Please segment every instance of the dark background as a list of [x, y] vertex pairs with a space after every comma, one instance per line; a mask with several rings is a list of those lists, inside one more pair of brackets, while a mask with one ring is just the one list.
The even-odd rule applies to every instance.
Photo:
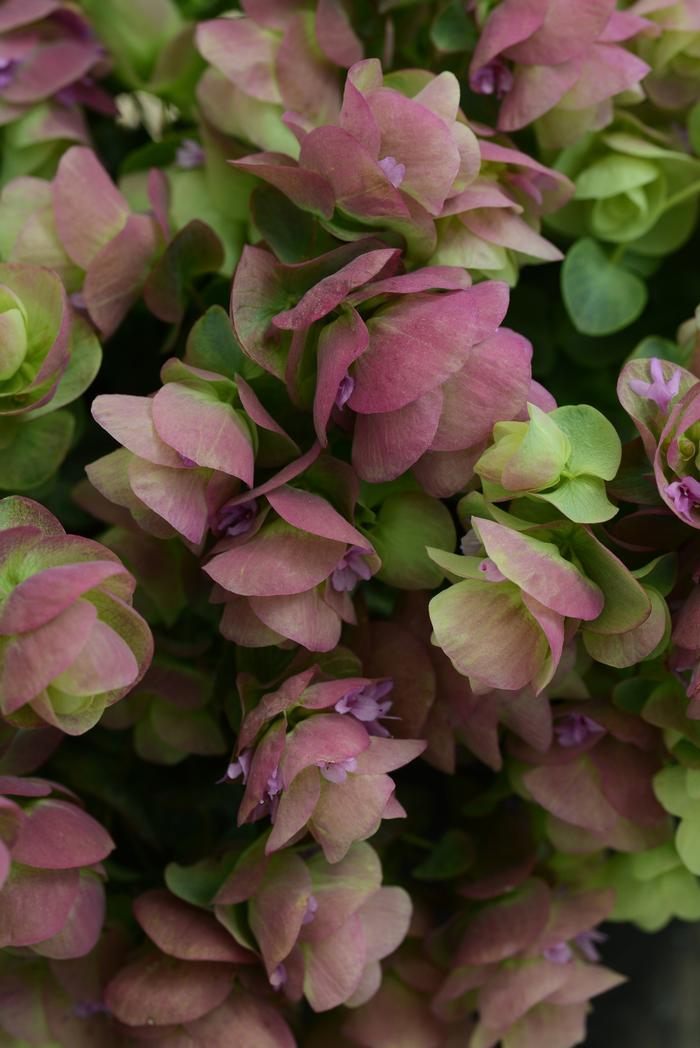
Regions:
[[662, 932], [651, 935], [627, 926], [606, 925], [610, 938], [602, 947], [602, 959], [606, 965], [626, 975], [629, 982], [594, 1000], [588, 1023], [588, 1035], [584, 1048], [697, 1048], [700, 1044], [700, 924], [673, 923]]

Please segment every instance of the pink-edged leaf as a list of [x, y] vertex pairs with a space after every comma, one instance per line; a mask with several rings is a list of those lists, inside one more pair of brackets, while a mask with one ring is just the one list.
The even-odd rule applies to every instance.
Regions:
[[231, 595], [227, 599], [219, 626], [222, 635], [228, 640], [245, 647], [264, 647], [277, 644], [283, 639], [282, 635], [267, 627], [255, 614], [250, 606], [249, 598], [243, 597], [238, 597]]
[[42, 956], [57, 960], [65, 960], [83, 957], [92, 951], [98, 940], [103, 926], [105, 911], [105, 894], [101, 879], [91, 872], [83, 871], [80, 876], [77, 895], [63, 928], [56, 935], [34, 947], [35, 951]]
[[164, 953], [181, 960], [192, 961], [209, 961], [239, 963], [249, 963], [252, 958], [250, 953], [242, 948], [210, 914], [177, 898], [165, 890], [154, 889], [139, 896], [134, 902], [134, 913], [139, 923], [148, 936]]
[[346, 542], [324, 538], [301, 531], [280, 520], [267, 524], [248, 541], [216, 555], [203, 567], [207, 574], [224, 588], [233, 593], [248, 596], [277, 596], [290, 595], [310, 590], [328, 577], [345, 553]]
[[296, 330], [306, 328], [319, 319], [325, 316], [339, 305], [352, 290], [374, 279], [386, 268], [395, 268], [400, 253], [397, 249], [386, 248], [367, 252], [353, 260], [336, 272], [323, 279], [304, 294], [298, 303], [291, 309], [279, 313], [272, 319], [275, 326], [284, 329]]
[[347, 303], [356, 306], [367, 300], [381, 295], [396, 294], [414, 294], [431, 290], [467, 290], [472, 284], [470, 274], [461, 267], [455, 266], [427, 266], [413, 272], [380, 279], [347, 296]]
[[365, 218], [409, 218], [409, 210], [401, 194], [391, 183], [377, 161], [359, 141], [341, 127], [327, 126], [316, 128], [305, 137], [301, 147], [300, 162], [302, 166], [328, 179], [332, 186], [337, 206], [350, 215]]
[[105, 859], [115, 847], [109, 835], [97, 821], [75, 805], [57, 799], [42, 799], [33, 807], [25, 810], [25, 816], [13, 849], [13, 860], [25, 865], [38, 868], [59, 870], [91, 865]]
[[253, 1048], [296, 1048], [295, 1038], [278, 1010], [257, 996], [236, 990], [220, 1007], [196, 1021], [187, 1023], [187, 1029], [194, 1038], [198, 1048], [230, 1048], [234, 1045], [249, 1045]]
[[118, 1020], [130, 1026], [145, 1025], [159, 1026], [192, 1021], [205, 1015], [225, 1001], [232, 987], [232, 970], [229, 964], [214, 962], [190, 962], [151, 952], [121, 969], [106, 987], [104, 1000], [108, 1008]]
[[10, 640], [4, 654], [0, 684], [0, 704], [6, 713], [12, 712], [33, 698], [46, 688], [57, 675], [69, 668], [85, 644], [97, 616], [96, 608], [87, 600], [79, 600], [46, 624], [29, 633], [21, 635]]
[[158, 245], [159, 235], [156, 224], [149, 215], [131, 215], [127, 219], [123, 229], [112, 238], [90, 262], [86, 275], [83, 290], [86, 306], [90, 317], [105, 337], [113, 333], [138, 297], [152, 264]]
[[340, 0], [319, 0], [316, 9], [315, 31], [319, 46], [325, 55], [338, 66], [347, 68], [360, 61], [364, 55], [362, 45], [355, 33]]
[[540, 935], [548, 920], [551, 894], [547, 886], [543, 881], [533, 878], [503, 898], [482, 908], [469, 921], [456, 955], [456, 964], [482, 965], [496, 963], [523, 951]]
[[283, 154], [264, 152], [246, 157], [232, 162], [235, 167], [267, 182], [285, 194], [297, 207], [326, 219], [332, 216], [334, 208], [334, 194], [330, 181], [324, 176], [299, 166], [295, 161]]
[[[301, 114], [317, 123], [325, 123], [334, 119], [340, 109], [340, 94], [337, 71], [327, 60], [319, 50], [315, 35], [314, 20], [304, 12], [300, 12], [289, 20], [276, 55], [275, 74], [285, 108]], [[298, 70], [304, 68], [304, 76], [300, 78]]]
[[355, 841], [365, 840], [376, 832], [381, 822], [386, 805], [394, 789], [394, 782], [387, 775], [354, 775], [350, 774], [345, 782], [338, 784], [326, 781], [322, 783], [321, 795], [309, 825], [311, 833], [321, 846], [328, 862], [335, 863], [342, 859]]
[[79, 870], [43, 870], [30, 868], [14, 863], [0, 895], [0, 945], [17, 947], [32, 945], [47, 939], [60, 932], [67, 920], [79, 892]]
[[358, 546], [364, 550], [371, 551], [371, 545], [368, 539], [339, 514], [327, 500], [310, 492], [284, 485], [275, 489], [268, 494], [268, 500], [273, 509], [291, 526], [326, 539]]
[[468, 290], [436, 294], [427, 293], [393, 303], [383, 308], [368, 323], [370, 347], [354, 365], [355, 388], [349, 402], [353, 410], [364, 413], [395, 410], [411, 402], [421, 395], [439, 386], [466, 363], [472, 346], [493, 334], [503, 318], [508, 305], [508, 290], [505, 284], [486, 282]]
[[334, 763], [351, 758], [357, 758], [370, 745], [370, 737], [361, 722], [352, 717], [347, 717], [334, 713], [315, 715], [300, 722], [287, 737], [285, 751], [281, 766], [281, 770], [285, 787], [290, 786], [298, 774], [310, 765], [320, 762]]
[[300, 857], [289, 851], [270, 858], [261, 884], [249, 904], [249, 920], [251, 929], [258, 943], [269, 976], [282, 963], [295, 945], [306, 913], [311, 890], [311, 879], [305, 864]]
[[153, 422], [157, 435], [178, 453], [200, 466], [217, 470], [239, 478], [250, 486], [253, 482], [254, 455], [249, 427], [230, 405], [220, 401], [214, 396], [176, 382], [167, 382], [156, 394], [152, 401]]
[[487, 1025], [495, 1028], [509, 1026], [536, 1004], [545, 999], [563, 985], [567, 979], [567, 966], [550, 962], [543, 959], [528, 963], [522, 967], [500, 972], [481, 989], [479, 996], [479, 1008], [481, 1020]]
[[412, 905], [410, 897], [404, 889], [397, 887], [382, 887], [364, 903], [358, 912], [361, 919], [365, 937], [366, 952], [365, 956], [366, 964], [383, 959], [397, 949], [407, 934], [412, 915]]
[[109, 578], [126, 572], [118, 562], [97, 561], [50, 566], [26, 579], [15, 587], [1, 607], [0, 616], [0, 634], [22, 633], [39, 628], [65, 610], [77, 599]]
[[177, 469], [155, 465], [139, 458], [134, 458], [129, 462], [128, 477], [133, 493], [151, 510], [166, 521], [178, 532], [195, 544], [200, 543], [209, 527], [209, 511], [206, 498], [207, 477], [197, 470], [181, 468]]
[[537, 802], [559, 819], [598, 834], [603, 834], [612, 829], [619, 816], [605, 798], [596, 781], [592, 770], [583, 758], [563, 765], [539, 767], [524, 774], [525, 785]]
[[515, 419], [524, 407], [530, 390], [531, 376], [530, 365], [532, 346], [526, 338], [502, 327], [493, 335], [474, 347], [464, 366], [446, 381], [443, 387], [443, 408], [439, 425], [432, 444], [432, 451], [458, 451], [472, 446], [490, 435], [496, 421]]
[[443, 390], [437, 387], [397, 410], [374, 414], [357, 416], [353, 435], [352, 462], [359, 476], [369, 483], [382, 483], [396, 479], [410, 469], [432, 445], [437, 431], [443, 407]]
[[103, 249], [125, 226], [129, 213], [128, 204], [109, 177], [92, 150], [76, 146], [69, 149], [61, 159], [54, 182], [54, 208], [57, 228], [62, 244], [73, 261], [85, 271]]
[[513, 86], [504, 99], [499, 112], [498, 131], [515, 131], [531, 123], [554, 107], [575, 84], [580, 76], [583, 59], [579, 57], [551, 66], [527, 66], [519, 68]]
[[196, 34], [197, 47], [204, 58], [228, 79], [248, 95], [267, 103], [281, 103], [281, 97], [275, 79], [273, 68], [277, 42], [274, 36], [264, 30], [252, 18], [219, 18], [199, 23]]
[[183, 320], [193, 280], [204, 274], [217, 273], [224, 264], [224, 247], [221, 240], [210, 226], [198, 219], [192, 219], [174, 235], [149, 274], [144, 287], [144, 301], [153, 314], [165, 323], [178, 324]]
[[275, 816], [273, 827], [265, 847], [266, 853], [270, 854], [285, 846], [307, 823], [313, 812], [320, 796], [321, 782], [320, 772], [315, 766], [309, 766], [299, 773], [281, 795]]
[[360, 982], [365, 964], [366, 948], [364, 931], [360, 917], [356, 913], [338, 931], [324, 940], [304, 948], [304, 993], [314, 1011], [319, 1012], [328, 1010], [341, 1004], [351, 996]]
[[353, 362], [368, 348], [369, 336], [365, 323], [357, 312], [353, 309], [344, 313], [330, 324], [324, 326], [319, 337], [317, 353], [317, 376], [313, 410], [315, 430], [320, 443], [325, 447], [327, 443], [326, 431], [341, 383]]
[[134, 454], [154, 464], [178, 468], [182, 467], [182, 461], [178, 454], [159, 437], [154, 427], [152, 409], [153, 402], [151, 398], [121, 394], [104, 394], [95, 398], [90, 409], [96, 422], [122, 445]]
[[333, 649], [339, 641], [342, 627], [341, 619], [329, 601], [325, 599], [319, 587], [299, 593], [280, 596], [250, 598], [251, 609], [265, 626], [290, 640], [302, 645], [311, 651], [327, 652]]
[[378, 736], [371, 736], [369, 747], [360, 754], [357, 760], [357, 773], [373, 775], [391, 772], [409, 763], [423, 753], [427, 744], [422, 740], [386, 738]]

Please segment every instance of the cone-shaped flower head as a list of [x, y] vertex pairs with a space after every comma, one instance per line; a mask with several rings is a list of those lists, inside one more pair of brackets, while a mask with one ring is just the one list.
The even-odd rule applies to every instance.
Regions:
[[648, 458], [653, 462], [660, 439], [673, 408], [698, 381], [697, 377], [687, 370], [674, 363], [656, 358], [630, 360], [622, 369], [617, 386], [618, 397], [623, 407], [633, 420], [638, 430]]
[[537, 0], [526, 5], [519, 0], [504, 0], [491, 11], [482, 30], [470, 67], [470, 85], [474, 92], [501, 97], [498, 130], [515, 131], [539, 119], [538, 129], [548, 145], [569, 144], [591, 127], [601, 127], [611, 121], [613, 97], [636, 88], [650, 67], [623, 45], [641, 33], [654, 28], [644, 18], [629, 11], [616, 11], [615, 0], [596, 0], [574, 8], [565, 0]]
[[662, 601], [652, 620], [652, 599], [625, 566], [586, 529], [560, 521], [549, 525], [529, 525], [491, 507], [492, 519], [474, 516], [470, 523], [482, 542], [478, 555], [459, 556], [430, 549], [430, 555], [456, 583], [431, 599], [430, 610], [435, 643], [444, 650], [458, 671], [471, 679], [476, 689], [494, 688], [512, 691], [530, 685], [538, 692], [551, 681], [564, 651], [567, 619], [585, 622], [584, 636], [593, 655], [605, 663], [616, 657], [607, 651], [615, 638], [628, 636], [651, 620], [649, 632], [638, 638], [640, 658], [650, 654], [664, 635], [667, 613]]
[[540, 877], [530, 877], [504, 896], [474, 904], [465, 919], [466, 926], [452, 961], [452, 970], [437, 991], [432, 1004], [438, 1016], [453, 1021], [476, 1010], [478, 1018], [473, 1034], [473, 1044], [528, 1043], [558, 1044], [563, 1048], [571, 1048], [585, 1037], [585, 1019], [590, 998], [619, 984], [624, 978], [597, 963], [601, 958], [595, 946], [606, 938], [595, 926], [609, 915], [615, 898], [608, 889], [582, 892], [552, 891]]
[[478, 460], [475, 469], [482, 479], [485, 495], [494, 502], [527, 494], [550, 503], [563, 514], [576, 522], [591, 523], [609, 520], [618, 510], [606, 499], [605, 482], [615, 478], [621, 459], [621, 444], [614, 428], [600, 412], [587, 405], [565, 406], [546, 413], [533, 404], [528, 404], [529, 422], [497, 422], [493, 432], [494, 443]]
[[644, 91], [657, 108], [671, 110], [683, 109], [697, 101], [700, 90], [700, 8], [695, 0], [638, 0], [632, 7], [633, 12], [643, 15], [654, 26], [658, 27], [657, 32], [644, 33], [635, 40], [635, 49], [652, 69], [643, 82]]
[[296, 146], [295, 137], [282, 119], [286, 109], [313, 123], [334, 120], [340, 107], [341, 72], [362, 58], [362, 47], [351, 26], [343, 6], [336, 0], [317, 0], [311, 5], [298, 2], [271, 4], [263, 0], [244, 0], [242, 6], [245, 14], [205, 21], [198, 26], [196, 39], [199, 51], [210, 65], [197, 86], [197, 97], [205, 117], [223, 132], [263, 148], [293, 152]]
[[2, 814], [0, 837], [0, 947], [29, 947], [46, 957], [58, 959], [80, 957], [92, 949], [101, 931], [105, 906], [101, 863], [113, 849], [114, 843], [96, 820], [84, 812], [71, 792], [41, 779], [5, 776], [0, 778], [0, 810]]
[[82, 734], [98, 721], [105, 707], [117, 701], [140, 680], [152, 656], [152, 638], [147, 625], [130, 605], [135, 583], [114, 553], [94, 541], [66, 534], [56, 519], [35, 502], [18, 496], [0, 501], [0, 710], [11, 723], [32, 727], [46, 722], [70, 734]]
[[682, 520], [696, 528], [700, 526], [700, 387], [695, 377], [668, 362], [657, 362], [658, 382], [663, 381], [666, 392], [672, 393], [665, 413], [654, 413], [655, 402], [650, 402], [649, 393], [634, 387], [633, 369], [639, 369], [643, 362], [629, 363], [621, 377], [619, 391], [622, 402], [634, 419], [641, 434], [648, 455], [653, 462], [655, 477], [659, 493], [668, 507]]
[[557, 168], [568, 176], [576, 185], [574, 199], [549, 219], [551, 226], [569, 237], [589, 236], [612, 243], [628, 245], [645, 256], [660, 257], [677, 250], [691, 235], [697, 213], [697, 197], [700, 192], [700, 160], [681, 148], [677, 141], [638, 125], [622, 126], [601, 135], [589, 135], [563, 151], [557, 161]]
[[[213, 600], [226, 603], [220, 627], [225, 637], [245, 646], [259, 647], [291, 640], [313, 651], [331, 651], [338, 643], [343, 622], [356, 622], [351, 592], [377, 572], [380, 562], [369, 539], [351, 523], [358, 494], [357, 479], [349, 465], [325, 456], [314, 465], [319, 450], [318, 446], [259, 486], [232, 498], [219, 511], [217, 518], [221, 538], [204, 569], [217, 585]], [[329, 484], [334, 495], [332, 503], [326, 496]], [[324, 496], [313, 490], [318, 482]]]
[[239, 912], [245, 914], [272, 986], [294, 1002], [305, 997], [315, 1012], [323, 1012], [344, 1003], [359, 1005], [375, 994], [381, 981], [380, 960], [394, 951], [406, 935], [411, 915], [411, 900], [403, 888], [382, 886], [382, 872], [379, 858], [367, 842], [354, 843], [341, 860], [331, 864], [319, 852], [307, 860], [289, 850], [266, 858], [261, 840], [245, 852], [215, 897], [218, 919], [236, 935], [243, 926]]
[[93, 485], [109, 500], [128, 509], [140, 527], [161, 538], [177, 533], [197, 545], [210, 529], [217, 535], [240, 536], [252, 526], [256, 513], [249, 498], [244, 509], [235, 509], [226, 502], [238, 489], [240, 480], [252, 486], [255, 453], [258, 441], [257, 426], [273, 435], [293, 452], [295, 446], [267, 413], [251, 388], [241, 377], [236, 381], [171, 358], [161, 369], [163, 385], [152, 398], [112, 394], [96, 397], [92, 409], [94, 418], [124, 447], [90, 465], [86, 471]]
[[336, 249], [308, 263], [283, 265], [264, 249], [246, 247], [234, 279], [230, 309], [243, 350], [264, 369], [285, 380], [294, 401], [307, 402], [312, 387], [314, 424], [319, 441], [327, 444], [327, 431], [332, 424], [348, 429], [354, 423], [352, 463], [362, 479], [377, 483], [395, 478], [417, 463], [420, 481], [434, 494], [451, 494], [469, 481], [474, 463], [497, 419], [518, 417], [531, 391], [530, 343], [516, 333], [499, 327], [508, 307], [507, 285], [491, 281], [473, 287], [461, 266], [430, 266], [412, 273], [396, 274], [399, 253], [370, 239]]
[[541, 219], [564, 206], [574, 193], [574, 184], [561, 172], [547, 167], [515, 148], [509, 139], [480, 126], [478, 142], [481, 160], [478, 176], [462, 191], [447, 199], [436, 224], [437, 246], [430, 263], [463, 266], [473, 274], [503, 280], [513, 286], [517, 281], [520, 266], [533, 261], [555, 261], [563, 258], [559, 249], [540, 235]]
[[[112, 334], [138, 297], [162, 244], [163, 232], [153, 214], [135, 214], [92, 151], [81, 146], [73, 146], [62, 157], [51, 183], [25, 177], [18, 178], [5, 187], [0, 204], [2, 223], [0, 253], [10, 261], [32, 262], [50, 266], [60, 274], [76, 305], [85, 310], [97, 329], [105, 336]], [[157, 211], [156, 182], [153, 186], [154, 194], [153, 209]]]
[[238, 758], [228, 776], [234, 779], [240, 775], [246, 787], [239, 812], [239, 823], [253, 821], [269, 814], [274, 825], [265, 845], [265, 854], [274, 853], [307, 829], [321, 846], [328, 861], [339, 862], [354, 841], [365, 839], [377, 831], [382, 818], [400, 817], [405, 813], [394, 797], [394, 784], [388, 774], [417, 757], [425, 748], [423, 741], [391, 738], [386, 726], [376, 724], [389, 710], [377, 697], [386, 693], [385, 682], [351, 678], [314, 683], [314, 668], [288, 679], [277, 691], [265, 696], [243, 721], [237, 745]]

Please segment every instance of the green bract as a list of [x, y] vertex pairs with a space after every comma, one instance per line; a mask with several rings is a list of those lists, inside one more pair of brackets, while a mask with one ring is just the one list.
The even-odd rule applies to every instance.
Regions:
[[637, 253], [654, 258], [672, 253], [685, 242], [691, 234], [697, 214], [697, 195], [700, 190], [700, 159], [678, 149], [661, 135], [634, 129], [613, 131], [600, 135], [589, 134], [560, 153], [556, 166], [577, 184], [574, 199], [548, 221], [554, 229], [570, 236], [592, 236], [611, 243], [629, 245]]
[[528, 404], [530, 422], [498, 422], [493, 430], [494, 443], [478, 460], [475, 469], [482, 479], [484, 493], [491, 501], [503, 501], [517, 496], [530, 495], [550, 503], [566, 517], [581, 524], [609, 520], [617, 511], [607, 498], [604, 482], [615, 478], [621, 456], [621, 444], [613, 426], [600, 412], [588, 405], [568, 405], [546, 413], [535, 405]]

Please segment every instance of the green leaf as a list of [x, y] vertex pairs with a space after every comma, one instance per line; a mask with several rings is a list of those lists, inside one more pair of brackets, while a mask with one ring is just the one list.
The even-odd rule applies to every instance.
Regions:
[[618, 508], [608, 500], [604, 481], [597, 477], [585, 476], [576, 476], [564, 479], [553, 491], [538, 493], [535, 497], [553, 505], [572, 521], [579, 523], [599, 523], [609, 520], [618, 513]]
[[313, 216], [297, 208], [283, 193], [270, 185], [260, 185], [254, 191], [251, 198], [251, 208], [255, 224], [262, 237], [269, 245], [282, 262], [290, 264], [302, 261], [309, 257], [315, 233], [320, 232]]
[[463, 875], [472, 866], [475, 856], [475, 851], [471, 838], [462, 830], [450, 830], [437, 843], [429, 856], [412, 871], [413, 876], [419, 880], [434, 881], [446, 880]]
[[221, 306], [216, 305], [211, 307], [193, 326], [188, 336], [185, 357], [187, 363], [199, 368], [234, 379], [242, 370], [246, 359], [234, 335], [231, 322], [226, 312]]
[[632, 572], [636, 579], [642, 580], [645, 586], [653, 588], [665, 597], [669, 595], [676, 583], [677, 578], [678, 560], [676, 553], [668, 553], [656, 558], [643, 567]]
[[211, 901], [236, 864], [240, 854], [234, 852], [229, 852], [218, 858], [207, 858], [191, 866], [183, 866], [173, 862], [166, 866], [164, 876], [166, 885], [171, 892], [185, 901], [197, 906], [207, 906]]
[[697, 815], [693, 818], [684, 818], [678, 828], [676, 835], [676, 847], [681, 858], [688, 871], [700, 876], [700, 805]]
[[598, 243], [590, 238], [583, 238], [575, 243], [566, 255], [561, 272], [561, 287], [565, 305], [572, 321], [577, 330], [584, 334], [599, 336], [613, 333], [627, 327], [642, 313], [647, 301], [647, 288], [639, 278], [608, 258]]
[[430, 28], [430, 37], [433, 44], [438, 50], [444, 53], [451, 53], [472, 51], [477, 43], [477, 34], [474, 20], [468, 16], [464, 3], [459, 0], [453, 0], [450, 4], [437, 14]]
[[376, 524], [369, 530], [369, 536], [383, 564], [377, 578], [401, 589], [433, 589], [440, 585], [444, 576], [439, 566], [429, 558], [426, 547], [453, 549], [456, 543], [456, 532], [449, 510], [440, 501], [421, 492], [409, 492], [390, 496], [379, 510]]
[[44, 484], [59, 468], [70, 448], [74, 430], [74, 419], [70, 411], [64, 410], [35, 418], [28, 417], [21, 419], [0, 419], [0, 489], [18, 491], [30, 490]]
[[597, 633], [620, 633], [634, 628], [644, 622], [650, 613], [651, 605], [650, 600], [643, 588], [621, 561], [586, 529], [579, 528], [568, 540], [586, 575], [599, 585], [605, 596], [605, 607], [598, 618], [587, 624], [587, 629]]
[[197, 219], [193, 219], [176, 234], [151, 272], [144, 287], [144, 298], [149, 309], [160, 319], [167, 323], [177, 324], [182, 320], [186, 307], [189, 287], [194, 278], [203, 274], [217, 272], [224, 262], [224, 249], [220, 240], [210, 227]]
[[687, 122], [687, 129], [693, 151], [698, 156], [700, 156], [700, 101], [694, 105], [689, 114]]
[[700, 822], [700, 803], [689, 796], [686, 786], [686, 769], [676, 766], [669, 766], [664, 768], [655, 775], [653, 781], [654, 792], [660, 804], [670, 813], [681, 818], [690, 818], [697, 817]]
[[586, 474], [606, 480], [611, 480], [615, 477], [621, 461], [622, 448], [620, 440], [614, 427], [602, 413], [590, 405], [567, 405], [556, 409], [549, 415], [569, 439], [571, 450], [566, 466], [566, 472], [573, 475]]
[[102, 362], [102, 348], [94, 331], [87, 321], [74, 314], [71, 325], [68, 365], [51, 400], [46, 404], [32, 412], [31, 417], [36, 418], [54, 411], [75, 400], [87, 390], [97, 376]]
[[663, 641], [667, 643], [670, 632], [670, 616], [664, 599], [653, 589], [648, 589], [648, 594], [652, 603], [652, 612], [643, 623], [631, 630], [620, 634], [598, 634], [583, 630], [582, 635], [585, 648], [596, 661], [617, 668], [624, 668], [633, 666], [653, 656]]

